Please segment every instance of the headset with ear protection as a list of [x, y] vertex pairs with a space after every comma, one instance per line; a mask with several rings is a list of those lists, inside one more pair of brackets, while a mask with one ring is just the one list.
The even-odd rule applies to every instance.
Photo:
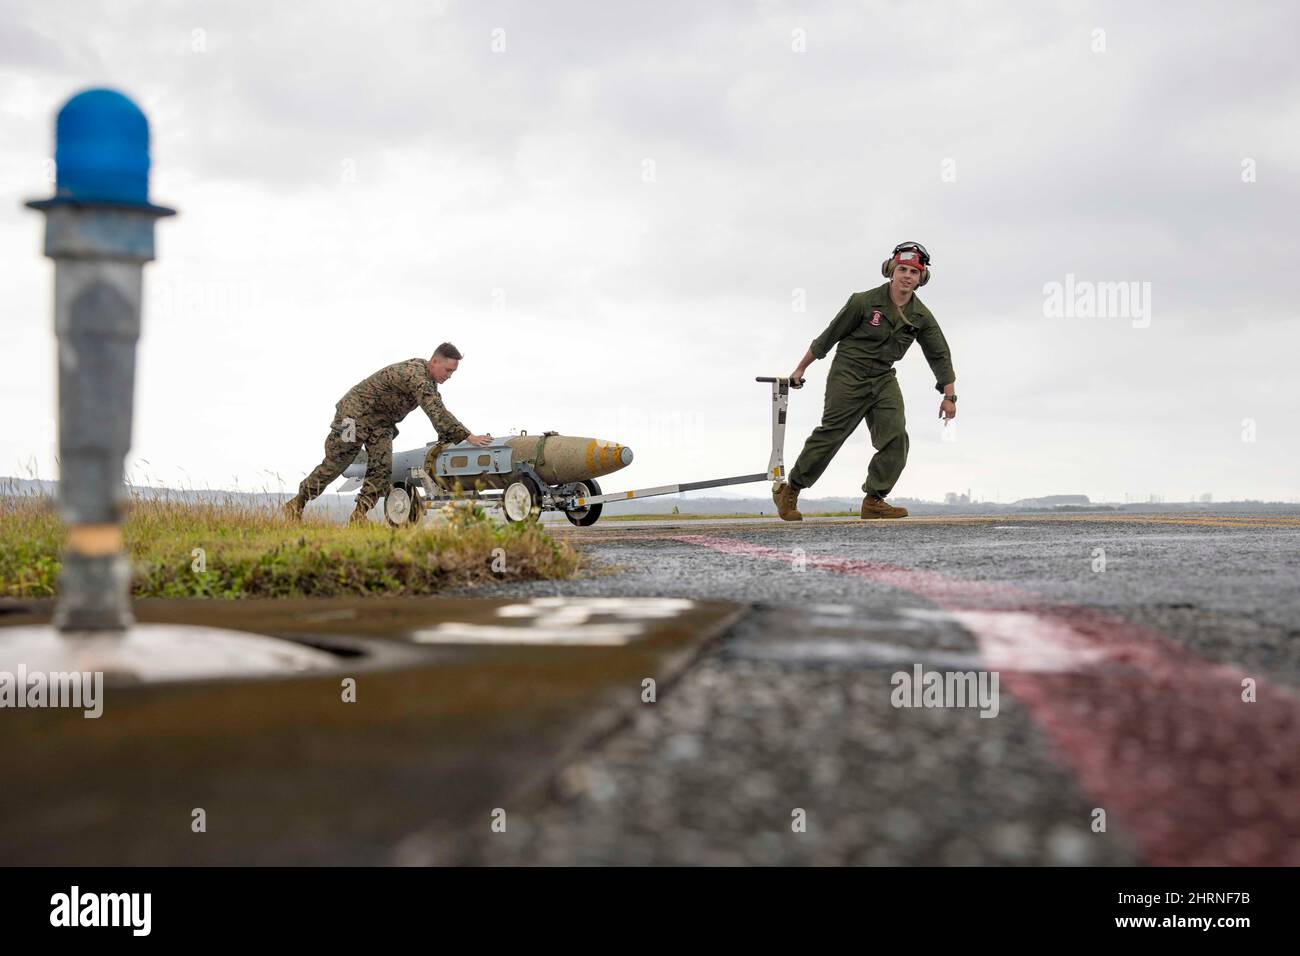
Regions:
[[894, 270], [893, 258], [900, 252], [909, 250], [918, 253], [922, 266], [922, 275], [917, 287], [924, 286], [929, 280], [931, 275], [930, 266], [930, 257], [928, 251], [919, 242], [902, 242], [894, 248], [889, 258], [882, 262], [881, 271], [883, 276], [887, 278], [891, 277]]

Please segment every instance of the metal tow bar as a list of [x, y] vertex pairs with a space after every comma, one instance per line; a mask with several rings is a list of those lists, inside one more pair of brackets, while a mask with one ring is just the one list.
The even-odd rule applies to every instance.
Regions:
[[780, 483], [786, 475], [783, 460], [784, 438], [789, 397], [790, 379], [786, 377], [760, 377], [754, 379], [758, 382], [771, 384], [771, 413], [772, 429], [771, 450], [767, 472], [733, 477], [690, 482], [584, 497], [576, 497], [571, 506], [575, 509], [608, 502], [643, 498], [718, 487], [771, 480], [775, 483]]

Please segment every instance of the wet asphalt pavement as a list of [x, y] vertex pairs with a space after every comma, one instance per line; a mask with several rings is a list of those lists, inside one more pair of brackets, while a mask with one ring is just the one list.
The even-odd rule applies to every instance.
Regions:
[[[468, 843], [461, 862], [544, 864], [1300, 864], [1300, 710], [1300, 516], [1197, 513], [1193, 515], [1032, 516], [861, 522], [857, 520], [604, 522], [590, 529], [557, 529], [590, 556], [590, 571], [580, 579], [475, 590], [476, 596], [655, 596], [729, 600], [749, 609], [677, 680], [557, 773], [544, 798], [514, 811], [508, 830]], [[895, 688], [933, 673], [999, 677], [994, 708], [939, 687], [934, 698]]]

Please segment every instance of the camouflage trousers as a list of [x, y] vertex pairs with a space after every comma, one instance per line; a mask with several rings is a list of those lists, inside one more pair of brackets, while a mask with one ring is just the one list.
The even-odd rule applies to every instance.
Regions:
[[907, 461], [909, 446], [902, 393], [893, 370], [879, 375], [865, 377], [843, 373], [833, 368], [827, 382], [822, 422], [811, 434], [789, 475], [789, 484], [798, 489], [808, 488], [816, 482], [840, 448], [863, 420], [867, 423], [875, 452], [869, 464], [863, 491], [884, 498], [890, 493], [901, 474]]
[[358, 509], [369, 512], [379, 498], [387, 495], [391, 486], [392, 444], [395, 431], [391, 425], [348, 419], [340, 413], [335, 416], [324, 444], [325, 458], [300, 484], [298, 494], [303, 504], [317, 497], [353, 463], [364, 445], [367, 455], [367, 463], [365, 479], [356, 499]]

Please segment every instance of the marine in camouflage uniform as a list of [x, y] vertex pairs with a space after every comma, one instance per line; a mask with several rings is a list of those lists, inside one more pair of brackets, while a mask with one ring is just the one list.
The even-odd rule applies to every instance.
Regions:
[[418, 406], [428, 416], [441, 442], [456, 443], [470, 436], [469, 430], [446, 409], [430, 371], [428, 359], [412, 358], [385, 367], [353, 386], [336, 405], [336, 412], [324, 444], [325, 458], [300, 484], [297, 495], [286, 504], [285, 512], [294, 518], [300, 516], [306, 503], [318, 496], [352, 464], [363, 446], [367, 454], [366, 477], [357, 497], [352, 521], [362, 520], [379, 498], [387, 495], [391, 486], [392, 442], [398, 431], [397, 424]]

